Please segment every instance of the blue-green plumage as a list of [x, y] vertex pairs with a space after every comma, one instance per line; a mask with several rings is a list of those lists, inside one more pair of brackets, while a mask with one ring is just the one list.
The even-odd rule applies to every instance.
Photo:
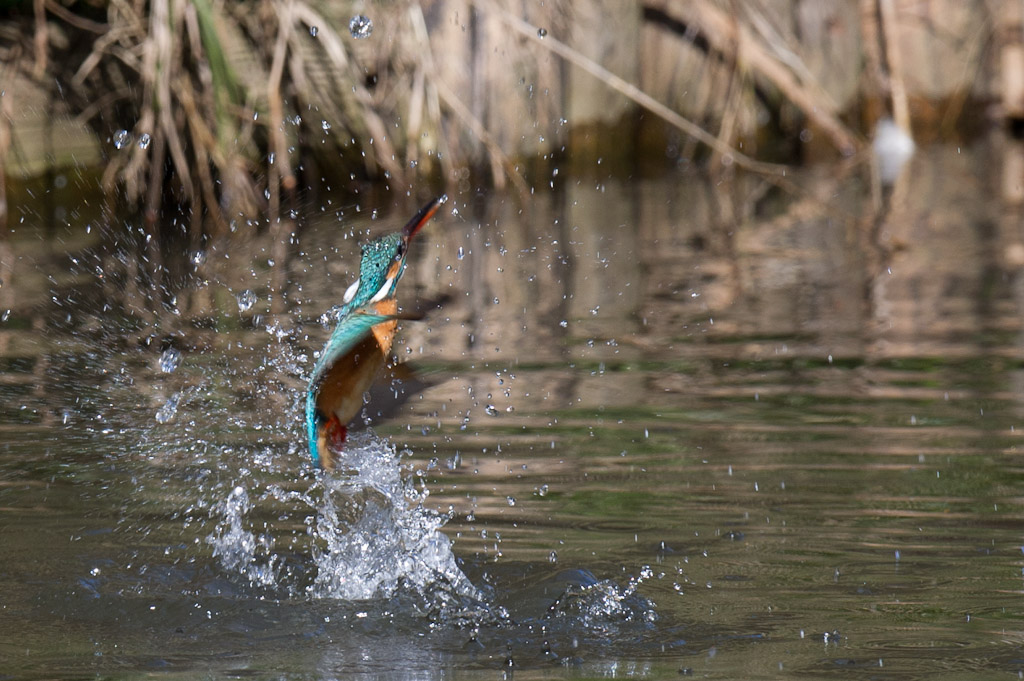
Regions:
[[314, 368], [307, 389], [305, 415], [310, 454], [314, 464], [327, 469], [333, 468], [334, 458], [344, 441], [347, 423], [357, 414], [362, 404], [362, 396], [389, 354], [398, 317], [394, 291], [405, 269], [406, 248], [410, 240], [433, 215], [447, 197], [442, 195], [424, 206], [401, 231], [386, 234], [364, 245], [361, 254], [359, 278], [345, 293], [342, 307], [337, 314], [338, 322]]

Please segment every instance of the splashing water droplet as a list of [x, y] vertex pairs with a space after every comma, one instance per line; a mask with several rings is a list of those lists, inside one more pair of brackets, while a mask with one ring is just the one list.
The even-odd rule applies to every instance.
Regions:
[[463, 247], [461, 246], [460, 246], [457, 251], [457, 252], [456, 256], [459, 261], [463, 260], [465, 256], [465, 252]]
[[311, 36], [315, 38], [316, 36], [317, 38], [318, 31], [318, 27], [316, 26], [310, 26], [309, 31]]
[[257, 299], [256, 295], [251, 289], [246, 289], [237, 295], [237, 303], [240, 312], [245, 312], [252, 308]]
[[373, 23], [371, 19], [364, 15], [354, 15], [349, 22], [349, 30], [354, 39], [364, 39], [369, 37], [373, 30]]
[[171, 373], [175, 371], [180, 362], [181, 356], [179, 351], [172, 347], [168, 347], [162, 354], [159, 362], [161, 371], [164, 373]]
[[207, 537], [207, 542], [213, 546], [213, 554], [218, 557], [227, 570], [243, 574], [253, 586], [273, 586], [279, 579], [276, 562], [276, 558], [272, 555], [273, 539], [266, 535], [256, 535], [246, 527], [246, 514], [252, 509], [252, 503], [245, 488], [239, 485], [234, 488], [225, 499], [214, 506], [214, 512], [222, 517], [213, 535]]
[[129, 145], [132, 140], [132, 136], [129, 131], [122, 129], [116, 132], [113, 137], [113, 143], [116, 149], [120, 150]]
[[539, 27], [537, 33], [538, 37], [542, 39], [546, 37], [548, 32], [545, 28], [541, 27], [540, 29]]
[[553, 550], [552, 550], [549, 555], [549, 559], [548, 557], [550, 563], [556, 563], [558, 559], [557, 552]]
[[176, 393], [169, 398], [167, 400], [156, 413], [155, 417], [158, 423], [165, 424], [171, 421], [175, 416], [179, 403], [180, 397], [180, 393]]
[[507, 503], [510, 507], [514, 507], [516, 504], [516, 500], [515, 498], [511, 496], [507, 496], [506, 499]]
[[327, 132], [331, 130], [331, 124], [326, 120], [322, 120], [322, 122], [321, 126], [323, 131]]
[[311, 597], [353, 600], [392, 596], [400, 589], [410, 589], [421, 594], [444, 592], [446, 600], [478, 597], [476, 590], [460, 570], [451, 551], [451, 541], [439, 531], [445, 520], [422, 506], [423, 495], [415, 491], [410, 481], [402, 478], [397, 455], [390, 444], [369, 438], [350, 440], [346, 462], [359, 472], [350, 480], [327, 477], [322, 480], [322, 491], [313, 502], [317, 514], [311, 533], [324, 547], [314, 551], [313, 559], [317, 567], [316, 581], [307, 589]]
[[152, 137], [147, 133], [143, 133], [139, 138], [137, 144], [140, 150], [146, 150], [150, 145]]
[[485, 409], [486, 413], [491, 416], [498, 416], [499, 412], [494, 405], [488, 404]]

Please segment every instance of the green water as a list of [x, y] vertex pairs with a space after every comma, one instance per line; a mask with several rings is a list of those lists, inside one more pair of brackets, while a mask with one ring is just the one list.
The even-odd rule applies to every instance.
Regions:
[[[993, 150], [924, 149], [894, 192], [875, 203], [863, 170], [813, 169], [793, 178], [805, 195], [790, 196], [750, 178], [724, 185], [691, 175], [628, 183], [581, 181], [521, 202], [514, 196], [457, 194], [414, 247], [399, 299], [426, 318], [404, 324], [395, 353], [417, 369], [398, 401], [379, 391], [367, 407], [374, 431], [354, 438], [373, 475], [399, 475], [387, 443], [400, 450], [402, 488], [359, 492], [336, 505], [343, 520], [316, 520], [332, 489], [306, 462], [299, 409], [303, 380], [328, 332], [318, 320], [350, 284], [360, 238], [403, 223], [410, 205], [385, 197], [377, 222], [350, 203], [305, 207], [286, 246], [267, 231], [241, 225], [228, 242], [195, 245], [164, 225], [156, 252], [91, 218], [71, 197], [58, 218], [51, 205], [13, 206], [0, 302], [0, 428], [0, 675], [4, 678], [713, 678], [1016, 679], [1024, 669], [1024, 466], [1016, 450], [1024, 428], [1024, 279], [1019, 258], [1021, 213], [989, 192]], [[328, 562], [324, 543], [381, 508], [374, 521], [416, 524], [388, 560], [412, 560], [394, 588], [353, 600], [314, 586]], [[438, 523], [472, 589], [459, 588], [422, 565], [449, 554], [444, 541], [416, 546], [410, 537], [435, 537]], [[386, 544], [389, 527], [378, 523], [367, 532]], [[248, 289], [256, 301], [243, 311], [236, 301]], [[249, 505], [229, 508], [237, 487]]]

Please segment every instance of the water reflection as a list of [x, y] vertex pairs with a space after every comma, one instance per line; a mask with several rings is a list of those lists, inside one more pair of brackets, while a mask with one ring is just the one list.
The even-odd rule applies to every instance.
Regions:
[[[387, 439], [412, 452], [386, 468], [393, 504], [378, 519], [416, 508], [430, 520], [421, 536], [452, 540], [452, 559], [471, 586], [437, 593], [425, 587], [321, 599], [369, 563], [320, 573], [327, 556], [350, 557], [351, 542], [387, 531], [324, 535], [314, 519], [328, 492], [305, 462], [299, 406], [302, 384], [329, 329], [320, 320], [350, 283], [359, 239], [395, 225], [327, 202], [274, 229], [242, 224], [223, 241], [192, 243], [171, 223], [152, 232], [27, 220], [3, 241], [1, 298], [12, 313], [0, 325], [0, 593], [0, 654], [25, 674], [167, 670], [331, 676], [349, 672], [417, 678], [439, 668], [469, 674], [512, 668], [521, 675], [778, 676], [787, 674], [981, 677], [1019, 672], [1023, 637], [1012, 599], [1021, 593], [1019, 433], [1022, 423], [1020, 215], [1003, 200], [1003, 168], [984, 147], [920, 149], [897, 184], [875, 202], [865, 167], [811, 168], [793, 180], [804, 192], [794, 197], [751, 177], [720, 184], [694, 175], [628, 183], [575, 181], [523, 204], [505, 196], [464, 196], [414, 247], [401, 293], [403, 306], [424, 312], [425, 321], [405, 324], [395, 352], [417, 372], [380, 391], [366, 408], [371, 449]], [[380, 499], [380, 486], [333, 508], [349, 522]]]

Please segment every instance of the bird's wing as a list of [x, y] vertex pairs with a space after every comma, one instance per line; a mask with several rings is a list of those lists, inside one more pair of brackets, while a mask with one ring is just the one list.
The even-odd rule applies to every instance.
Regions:
[[351, 350], [364, 338], [368, 335], [377, 324], [399, 318], [399, 315], [382, 315], [368, 312], [356, 311], [344, 318], [335, 329], [315, 366], [308, 385], [309, 392], [314, 392], [319, 383], [334, 363]]
[[310, 455], [315, 465], [319, 465], [320, 457], [317, 444], [317, 431], [316, 400], [321, 381], [336, 361], [350, 351], [369, 334], [375, 325], [400, 317], [396, 315], [381, 315], [357, 310], [344, 318], [334, 330], [323, 353], [316, 363], [307, 387], [305, 416]]

